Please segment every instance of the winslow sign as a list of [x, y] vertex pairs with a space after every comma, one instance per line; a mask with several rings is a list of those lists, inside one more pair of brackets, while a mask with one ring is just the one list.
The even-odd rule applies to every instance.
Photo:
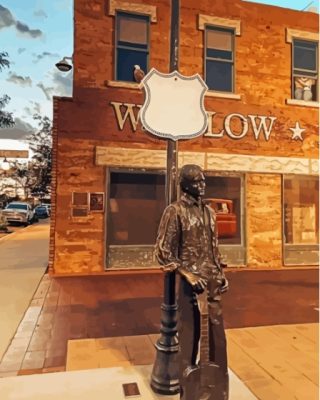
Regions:
[[[253, 115], [249, 114], [245, 116], [239, 113], [231, 113], [225, 116], [222, 129], [218, 130], [214, 130], [214, 119], [217, 113], [212, 111], [207, 112], [208, 123], [207, 129], [203, 136], [210, 138], [221, 138], [225, 135], [234, 140], [238, 140], [243, 139], [247, 134], [251, 125], [255, 140], [259, 140], [261, 138], [268, 142], [277, 118], [273, 116]], [[118, 125], [120, 130], [123, 130], [126, 122], [128, 120], [134, 133], [138, 128], [144, 130], [139, 117], [139, 113], [142, 106], [130, 103], [110, 102], [110, 104], [113, 108]], [[297, 121], [294, 128], [288, 128], [293, 132], [292, 137], [293, 140], [303, 140], [301, 135], [304, 129], [301, 129], [299, 124]], [[237, 125], [237, 130], [231, 127]]]

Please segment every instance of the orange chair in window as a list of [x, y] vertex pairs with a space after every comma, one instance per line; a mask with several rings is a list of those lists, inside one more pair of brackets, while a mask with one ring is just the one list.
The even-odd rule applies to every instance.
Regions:
[[216, 213], [217, 226], [218, 230], [218, 238], [231, 238], [236, 235], [237, 227], [237, 222], [236, 215], [233, 211], [233, 200], [223, 199], [209, 198], [205, 200], [207, 200]]

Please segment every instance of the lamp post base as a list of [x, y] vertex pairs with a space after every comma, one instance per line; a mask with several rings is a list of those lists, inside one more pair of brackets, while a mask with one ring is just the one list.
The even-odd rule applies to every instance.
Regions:
[[177, 305], [161, 304], [162, 314], [162, 318], [161, 320], [162, 324], [160, 329], [161, 335], [156, 344], [156, 358], [151, 377], [151, 388], [156, 393], [164, 395], [173, 395], [179, 393], [178, 362], [178, 348], [179, 350], [178, 340], [176, 336], [176, 319]]

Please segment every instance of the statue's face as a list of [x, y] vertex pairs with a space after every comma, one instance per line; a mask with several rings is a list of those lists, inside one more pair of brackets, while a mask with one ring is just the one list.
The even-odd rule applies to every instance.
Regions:
[[204, 196], [205, 192], [206, 185], [205, 182], [205, 178], [203, 172], [199, 171], [199, 173], [198, 173], [184, 185], [183, 190], [191, 195], [196, 198]]

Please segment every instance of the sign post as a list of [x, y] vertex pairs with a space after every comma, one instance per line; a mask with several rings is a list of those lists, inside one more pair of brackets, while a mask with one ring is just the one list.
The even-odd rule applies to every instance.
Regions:
[[[171, 5], [170, 69], [170, 74], [163, 74], [154, 69], [150, 70], [141, 82], [145, 90], [145, 101], [140, 112], [141, 121], [146, 130], [159, 137], [167, 139], [166, 202], [167, 206], [177, 200], [178, 144], [178, 139], [189, 139], [199, 136], [205, 132], [207, 127], [207, 115], [204, 108], [204, 95], [207, 89], [206, 85], [198, 74], [188, 77], [182, 75], [178, 72], [179, 54], [179, 15], [180, 5], [179, 0], [172, 0]], [[160, 337], [156, 344], [156, 358], [153, 368], [151, 379], [151, 386], [154, 392], [166, 395], [172, 395], [179, 392], [178, 360], [177, 316], [177, 306], [175, 292], [175, 272], [166, 272], [164, 279], [164, 298], [161, 308], [162, 312], [161, 319]]]

